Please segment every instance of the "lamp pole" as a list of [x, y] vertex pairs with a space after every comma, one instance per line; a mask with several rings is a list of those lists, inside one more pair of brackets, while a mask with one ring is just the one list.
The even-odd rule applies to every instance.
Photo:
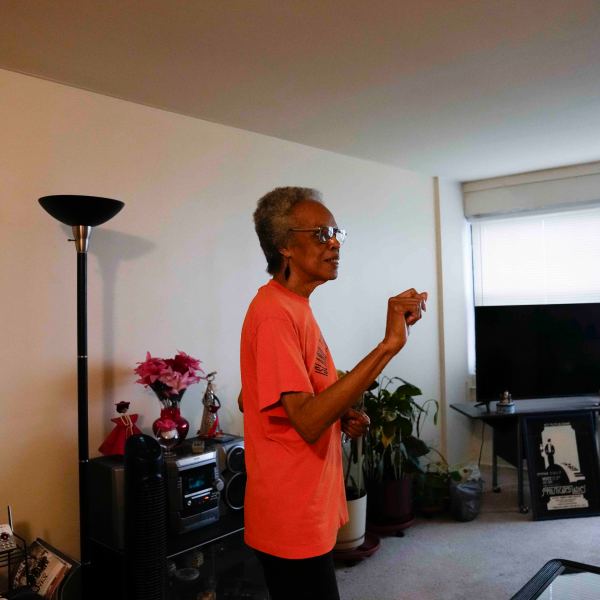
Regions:
[[88, 498], [89, 435], [88, 428], [88, 367], [87, 344], [87, 255], [92, 228], [109, 220], [123, 208], [124, 203], [118, 200], [92, 196], [68, 195], [54, 195], [40, 198], [39, 203], [49, 214], [61, 222], [72, 227], [73, 237], [77, 253], [77, 379], [79, 490], [80, 557], [81, 567], [81, 599], [86, 600], [90, 597], [89, 574], [91, 563], [89, 530], [90, 520]]
[[82, 598], [86, 598], [86, 584], [89, 579], [88, 575], [91, 565], [89, 535], [90, 522], [88, 500], [89, 429], [88, 412], [88, 364], [87, 341], [87, 250], [92, 227], [86, 226], [74, 226], [73, 231], [77, 254], [77, 336], [78, 428], [79, 493], [80, 550], [82, 591]]

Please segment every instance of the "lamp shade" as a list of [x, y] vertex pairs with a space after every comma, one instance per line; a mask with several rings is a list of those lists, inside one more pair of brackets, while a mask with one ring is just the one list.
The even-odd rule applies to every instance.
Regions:
[[88, 226], [92, 227], [100, 225], [115, 216], [125, 206], [122, 201], [101, 197], [77, 195], [52, 195], [39, 198], [40, 205], [52, 216], [64, 224], [71, 226]]

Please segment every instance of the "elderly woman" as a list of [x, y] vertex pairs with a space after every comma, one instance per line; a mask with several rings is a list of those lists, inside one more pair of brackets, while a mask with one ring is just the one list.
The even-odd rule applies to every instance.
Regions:
[[248, 308], [241, 335], [241, 365], [242, 387], [239, 406], [244, 412], [247, 482], [245, 505], [245, 541], [256, 551], [263, 568], [272, 600], [339, 600], [332, 555], [338, 528], [348, 520], [341, 464], [341, 431], [355, 437], [363, 434], [369, 424], [366, 415], [350, 408], [406, 343], [409, 327], [420, 319], [428, 295], [411, 289], [389, 299], [385, 335], [382, 341], [339, 381], [330, 352], [311, 310], [308, 298], [318, 285], [337, 278], [341, 246], [346, 236], [322, 201], [319, 191], [305, 188], [276, 188], [259, 200], [254, 216], [255, 227], [272, 279], [260, 289]]

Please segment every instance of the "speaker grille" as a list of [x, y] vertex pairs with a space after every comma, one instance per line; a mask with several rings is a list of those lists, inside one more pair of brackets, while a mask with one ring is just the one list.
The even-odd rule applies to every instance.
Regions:
[[125, 456], [125, 547], [127, 570], [129, 600], [165, 600], [167, 527], [166, 490], [163, 474], [163, 463], [162, 452], [157, 442], [151, 437], [140, 434], [129, 438], [126, 443]]
[[235, 473], [245, 472], [245, 451], [244, 446], [240, 446], [236, 446], [228, 450], [227, 455], [227, 468], [231, 471]]
[[228, 474], [224, 477], [225, 481], [224, 497], [227, 505], [233, 510], [241, 510], [244, 506], [244, 501], [246, 482], [246, 473], [236, 473], [232, 474]]

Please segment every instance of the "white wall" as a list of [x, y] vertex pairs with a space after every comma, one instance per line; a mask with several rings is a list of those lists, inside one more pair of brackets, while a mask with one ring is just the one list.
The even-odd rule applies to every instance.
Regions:
[[443, 420], [442, 429], [444, 437], [443, 444], [448, 460], [451, 464], [462, 462], [478, 462], [477, 436], [481, 433], [482, 422], [475, 423], [449, 407], [453, 404], [472, 401], [469, 394], [468, 367], [468, 315], [472, 312], [473, 300], [470, 262], [471, 258], [468, 224], [463, 213], [463, 201], [460, 185], [455, 182], [441, 180], [436, 183], [436, 198], [438, 214], [439, 284], [441, 288], [439, 295], [439, 307], [441, 315], [441, 337], [440, 356], [442, 375]]
[[[427, 316], [412, 333], [409, 346], [388, 368], [387, 374], [401, 376], [423, 388], [425, 397], [440, 398], [433, 182], [428, 177], [161, 111], [0, 70], [0, 114], [2, 118], [2, 143], [0, 147], [0, 276], [2, 283], [1, 412], [0, 505], [12, 504], [19, 529], [28, 537], [40, 536], [70, 554], [78, 555], [76, 414], [75, 249], [66, 240], [70, 233], [41, 209], [36, 200], [43, 195], [76, 193], [121, 198], [127, 205], [119, 215], [93, 232], [89, 260], [90, 447], [93, 453], [109, 430], [115, 402], [127, 399], [146, 433], [160, 409], [152, 394], [134, 383], [133, 367], [149, 351], [158, 356], [171, 356], [179, 348], [203, 360], [207, 370], [218, 370], [218, 394], [224, 406], [220, 417], [225, 430], [241, 432], [241, 420], [234, 406], [239, 386], [238, 340], [245, 309], [257, 287], [268, 279], [250, 217], [259, 196], [278, 185], [305, 185], [320, 188], [339, 223], [349, 229], [338, 280], [316, 291], [311, 302], [339, 368], [350, 368], [382, 337], [387, 296], [411, 286], [432, 292]], [[189, 389], [181, 408], [195, 430], [200, 424], [202, 383]]]

